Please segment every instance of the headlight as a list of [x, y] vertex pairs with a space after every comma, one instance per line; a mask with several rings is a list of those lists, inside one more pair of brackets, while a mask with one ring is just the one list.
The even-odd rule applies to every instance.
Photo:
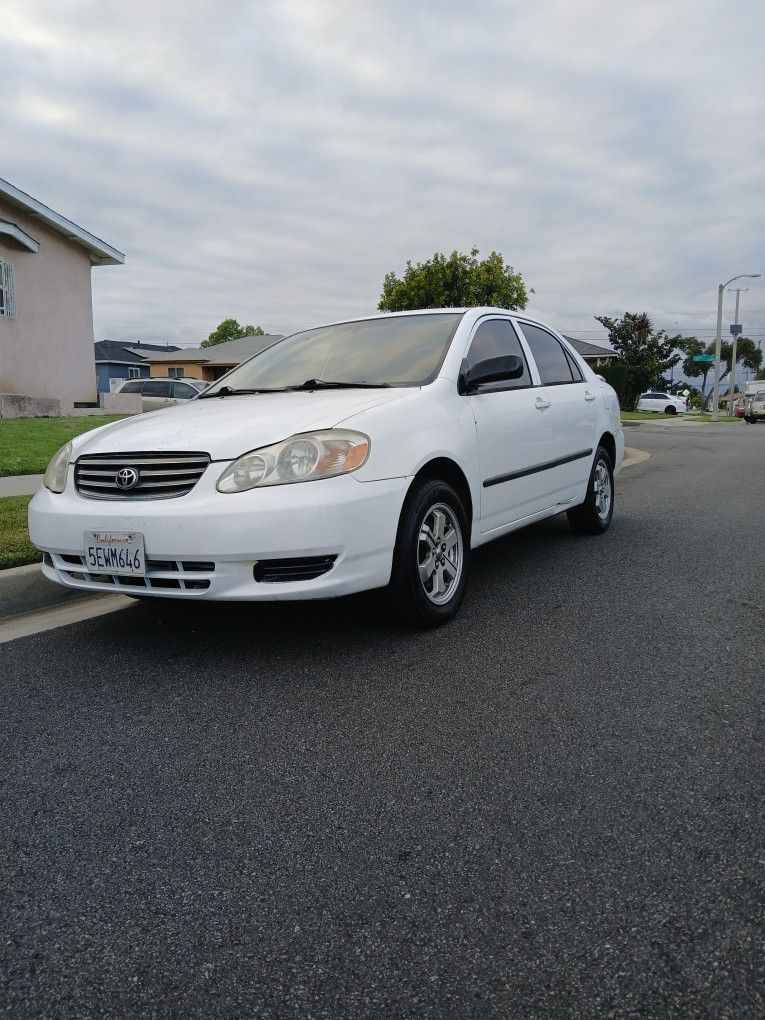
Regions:
[[64, 491], [66, 484], [68, 469], [72, 451], [71, 441], [58, 450], [51, 460], [44, 474], [44, 484], [51, 492], [60, 493]]
[[293, 436], [285, 441], [244, 454], [228, 467], [219, 478], [217, 485], [218, 492], [228, 493], [244, 491], [260, 486], [271, 486], [326, 478], [354, 471], [364, 464], [369, 454], [371, 440], [365, 435], [351, 430], [334, 429]]

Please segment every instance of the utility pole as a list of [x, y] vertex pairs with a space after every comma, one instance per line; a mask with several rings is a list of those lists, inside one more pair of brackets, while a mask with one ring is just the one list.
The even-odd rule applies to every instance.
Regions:
[[718, 300], [715, 357], [715, 370], [712, 413], [711, 417], [712, 421], [719, 421], [719, 402], [720, 368], [722, 328], [723, 299], [725, 288], [740, 278], [759, 278], [761, 273], [754, 274], [741, 274], [718, 286]]
[[[732, 357], [730, 377], [730, 391], [729, 414], [734, 415], [733, 402], [735, 391], [736, 365], [738, 330], [732, 330]], [[734, 323], [735, 327], [739, 325], [739, 305], [741, 292], [748, 292], [748, 288], [735, 288], [736, 299]]]

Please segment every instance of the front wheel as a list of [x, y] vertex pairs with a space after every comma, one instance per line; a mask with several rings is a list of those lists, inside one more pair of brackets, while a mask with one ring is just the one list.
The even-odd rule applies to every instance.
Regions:
[[677, 408], [673, 405], [668, 405], [665, 409], [665, 413], [669, 415], [677, 415]]
[[408, 625], [427, 628], [441, 625], [454, 617], [464, 596], [470, 557], [470, 536], [466, 510], [457, 492], [445, 482], [438, 480], [425, 480], [410, 493], [402, 511], [393, 558], [393, 567], [389, 593], [398, 616]]
[[608, 528], [612, 519], [614, 499], [614, 491], [613, 470], [610, 455], [605, 448], [599, 447], [596, 453], [589, 479], [586, 497], [582, 504], [567, 510], [567, 516], [573, 531], [585, 534], [600, 534]]

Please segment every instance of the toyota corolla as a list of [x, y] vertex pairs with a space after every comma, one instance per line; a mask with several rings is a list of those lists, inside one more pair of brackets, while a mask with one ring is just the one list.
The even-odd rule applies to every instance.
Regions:
[[597, 535], [609, 528], [614, 506], [614, 474], [620, 469], [624, 446], [617, 397], [555, 330], [526, 315], [487, 308], [399, 313], [347, 321], [299, 332], [272, 345], [183, 405], [109, 424], [74, 439], [55, 454], [29, 510], [30, 536], [44, 555], [44, 575], [69, 587], [153, 597], [234, 600], [313, 599], [386, 587], [396, 608], [411, 622], [429, 627], [451, 619], [463, 599], [472, 549], [533, 522], [565, 511], [574, 531]]

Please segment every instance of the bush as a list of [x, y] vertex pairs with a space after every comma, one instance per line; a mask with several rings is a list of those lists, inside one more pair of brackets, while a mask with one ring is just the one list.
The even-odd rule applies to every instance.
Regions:
[[628, 370], [623, 361], [615, 359], [611, 361], [605, 366], [597, 370], [598, 372], [615, 391], [621, 402], [626, 389], [628, 376]]

